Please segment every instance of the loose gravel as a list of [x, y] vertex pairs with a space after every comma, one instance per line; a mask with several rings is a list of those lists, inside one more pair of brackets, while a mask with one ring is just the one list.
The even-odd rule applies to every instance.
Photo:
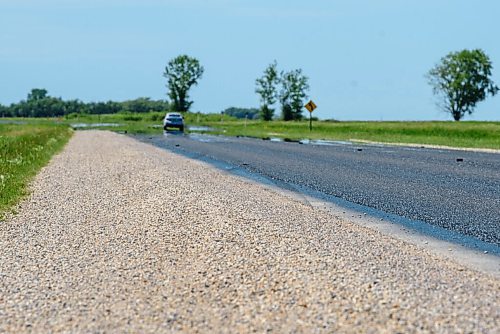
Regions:
[[255, 332], [470, 332], [498, 333], [500, 326], [500, 282], [496, 279], [435, 256], [419, 248], [335, 218], [300, 202], [201, 163], [110, 132], [78, 131], [66, 148], [36, 178], [31, 196], [20, 205], [17, 215], [0, 224], [0, 332], [151, 332], [216, 332], [220, 333]]

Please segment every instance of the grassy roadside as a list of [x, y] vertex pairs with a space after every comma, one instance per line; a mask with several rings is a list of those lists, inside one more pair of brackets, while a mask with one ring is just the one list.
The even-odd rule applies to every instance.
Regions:
[[29, 183], [39, 170], [48, 163], [52, 156], [63, 148], [71, 136], [73, 132], [70, 128], [64, 125], [36, 124], [0, 124], [0, 218], [27, 193], [27, 187]]
[[361, 140], [378, 142], [438, 145], [467, 148], [481, 148], [500, 149], [500, 122], [371, 122], [313, 122], [313, 132], [309, 131], [309, 125], [308, 121], [296, 122], [286, 122], [276, 121], [272, 122], [252, 121], [245, 122], [241, 121], [219, 122], [204, 122], [203, 125], [216, 129], [213, 133], [231, 136], [248, 136], [260, 138], [273, 137], [297, 140], [306, 139], [319, 140]]

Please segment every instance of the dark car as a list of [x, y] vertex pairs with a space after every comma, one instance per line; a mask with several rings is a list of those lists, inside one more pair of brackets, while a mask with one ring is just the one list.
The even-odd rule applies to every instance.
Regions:
[[178, 128], [182, 133], [184, 130], [184, 120], [181, 114], [177, 113], [167, 113], [164, 119], [163, 123], [163, 127], [166, 132], [168, 128]]

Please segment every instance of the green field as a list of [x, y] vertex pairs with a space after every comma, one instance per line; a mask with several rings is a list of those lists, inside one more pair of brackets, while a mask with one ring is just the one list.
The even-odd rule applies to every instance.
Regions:
[[17, 203], [21, 198], [27, 194], [27, 187], [30, 181], [43, 166], [47, 164], [51, 157], [56, 153], [63, 148], [71, 136], [73, 131], [68, 127], [64, 125], [46, 124], [0, 124], [0, 217], [3, 217], [7, 210]]

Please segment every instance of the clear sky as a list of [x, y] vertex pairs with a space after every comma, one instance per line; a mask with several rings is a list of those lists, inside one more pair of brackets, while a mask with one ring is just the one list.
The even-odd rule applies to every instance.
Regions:
[[[198, 86], [192, 89], [193, 111], [218, 112], [228, 107], [259, 107], [259, 100], [255, 92], [255, 80], [269, 63], [276, 59], [281, 70], [301, 68], [310, 80], [310, 96], [318, 106], [316, 117], [346, 120], [435, 120], [452, 118], [437, 109], [432, 92], [423, 75], [448, 52], [464, 49], [481, 48], [489, 55], [494, 65], [493, 80], [500, 86], [500, 0], [301, 0], [0, 0], [0, 103], [5, 105], [24, 99], [31, 88], [46, 88], [52, 96], [86, 101], [123, 100], [139, 97], [166, 99], [166, 81], [162, 74], [169, 59], [184, 53], [199, 59], [205, 68], [205, 73]], [[500, 95], [481, 103], [470, 120], [500, 120]]]

